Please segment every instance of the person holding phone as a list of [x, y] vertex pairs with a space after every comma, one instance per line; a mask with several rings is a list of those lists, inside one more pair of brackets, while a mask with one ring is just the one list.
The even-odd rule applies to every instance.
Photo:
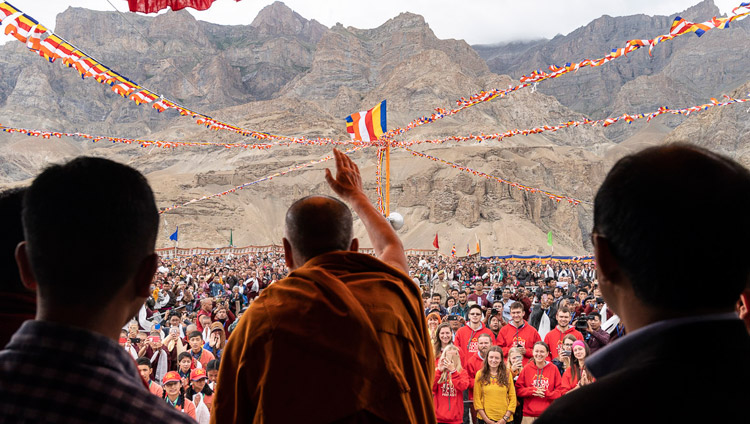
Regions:
[[[524, 365], [523, 362], [525, 351], [525, 349], [518, 347], [512, 347], [506, 356], [507, 360], [507, 364], [515, 383], [515, 381], [522, 370]], [[513, 421], [517, 423], [521, 423], [523, 416], [522, 412], [523, 410], [523, 399], [519, 397], [516, 398], [517, 404], [514, 414]]]
[[563, 339], [562, 349], [560, 351], [557, 357], [551, 361], [558, 369], [561, 375], [568, 369], [570, 368], [572, 361], [572, 352], [573, 344], [578, 341], [574, 335], [568, 333]]

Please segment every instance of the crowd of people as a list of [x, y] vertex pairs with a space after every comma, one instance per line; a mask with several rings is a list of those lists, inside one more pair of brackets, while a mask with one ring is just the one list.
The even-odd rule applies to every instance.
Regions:
[[[586, 356], [626, 333], [614, 314], [607, 310], [596, 281], [595, 265], [591, 262], [533, 261], [515, 261], [474, 256], [460, 258], [439, 256], [412, 255], [407, 257], [409, 274], [421, 290], [428, 331], [435, 349], [436, 369], [433, 385], [434, 404], [439, 422], [499, 422], [504, 415], [520, 423], [523, 416], [537, 417], [552, 400], [591, 381], [583, 363]], [[151, 295], [139, 315], [122, 332], [120, 343], [144, 368], [150, 387], [160, 387], [157, 394], [166, 397], [158, 382], [166, 383], [177, 374], [183, 391], [187, 394], [185, 412], [194, 417], [209, 416], [218, 367], [225, 346], [243, 313], [264, 290], [288, 275], [284, 254], [276, 252], [259, 252], [250, 254], [161, 258], [150, 288]], [[545, 392], [531, 390], [540, 374], [550, 381]], [[195, 370], [207, 370], [195, 376]], [[607, 322], [608, 332], [601, 328]]]
[[[326, 169], [326, 181], [339, 198], [310, 195], [292, 204], [286, 214], [283, 252], [160, 258], [154, 249], [159, 220], [153, 194], [144, 177], [132, 168], [103, 159], [82, 158], [46, 169], [28, 188], [0, 194], [1, 223], [14, 231], [0, 232], [0, 263], [5, 273], [0, 292], [0, 343], [0, 422], [189, 422], [434, 423], [528, 424], [532, 422], [630, 422], [635, 418], [622, 412], [656, 398], [664, 408], [648, 410], [642, 421], [690, 420], [694, 411], [678, 407], [684, 402], [723, 406], [712, 413], [718, 422], [738, 417], [750, 377], [750, 362], [736, 360], [750, 354], [750, 264], [745, 239], [750, 236], [750, 172], [730, 160], [695, 147], [680, 145], [648, 149], [617, 162], [596, 195], [592, 240], [597, 261], [519, 261], [477, 257], [407, 256], [395, 231], [364, 195], [358, 168], [350, 158], [335, 149], [336, 176]], [[725, 344], [713, 359], [733, 366], [733, 373], [711, 373], [712, 390], [690, 393], [677, 390], [695, 383], [693, 356], [678, 354], [693, 346], [695, 335], [710, 333]], [[726, 265], [713, 269], [714, 288], [707, 297], [696, 294], [705, 281], [688, 267], [702, 259]], [[352, 236], [353, 212], [363, 221], [375, 255], [358, 253], [359, 240]], [[717, 191], [706, 206], [686, 201], [694, 186]], [[713, 208], [729, 193], [742, 193], [739, 208]], [[91, 249], [104, 229], [113, 242], [111, 249]], [[692, 225], [706, 215], [706, 225]], [[677, 386], [667, 391], [663, 381]]]

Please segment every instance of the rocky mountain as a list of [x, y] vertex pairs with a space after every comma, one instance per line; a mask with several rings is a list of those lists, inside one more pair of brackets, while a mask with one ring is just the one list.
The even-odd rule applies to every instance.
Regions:
[[[509, 86], [517, 75], [501, 75], [463, 40], [439, 40], [421, 16], [403, 12], [377, 28], [365, 30], [339, 25], [330, 28], [302, 17], [278, 1], [248, 19], [249, 25], [223, 26], [197, 21], [187, 12], [172, 12], [153, 17], [70, 8], [59, 16], [56, 32], [122, 74], [193, 109], [246, 128], [287, 135], [347, 139], [343, 117], [388, 99], [388, 127], [400, 126], [439, 107], [451, 108], [455, 99], [487, 89]], [[408, 248], [430, 248], [436, 232], [446, 254], [454, 243], [461, 254], [479, 238], [485, 254], [548, 254], [546, 232], [555, 233], [555, 253], [577, 255], [587, 252], [592, 210], [589, 204], [574, 206], [522, 191], [492, 179], [483, 179], [395, 148], [392, 155], [392, 209], [405, 215], [406, 223], [400, 234]], [[487, 142], [456, 142], [416, 145], [416, 150], [512, 181], [589, 201], [609, 167], [624, 153], [665, 139], [715, 137], [705, 143], [750, 163], [746, 148], [749, 128], [736, 106], [689, 118], [674, 131], [662, 119], [640, 128], [619, 144], [618, 128], [585, 127]], [[217, 147], [160, 149], [71, 139], [47, 140], [0, 132], [0, 187], [25, 184], [46, 165], [83, 154], [107, 157], [130, 164], [147, 174], [162, 208], [247, 183], [330, 153], [329, 146], [281, 146], [263, 151]], [[0, 48], [0, 124], [39, 129], [60, 130], [147, 139], [236, 142], [250, 141], [230, 133], [210, 131], [169, 110], [161, 114], [123, 99], [93, 81], [82, 81], [74, 71], [42, 60], [13, 41]], [[230, 228], [236, 245], [279, 243], [283, 234], [283, 213], [293, 200], [312, 193], [329, 193], [322, 175], [327, 162], [164, 214], [159, 246], [171, 246], [168, 237], [175, 225], [180, 225], [180, 246], [219, 246], [227, 244]], [[583, 116], [579, 104], [556, 92], [545, 92], [541, 83], [538, 91], [524, 90], [406, 133], [400, 140], [425, 140], [443, 136], [501, 132], [563, 122]], [[598, 88], [619, 87], [616, 93], [639, 93], [646, 97], [625, 96], [639, 108], [651, 99], [637, 84], [661, 87], [670, 67], [680, 69], [680, 60], [693, 60], [687, 46], [646, 71], [633, 62], [630, 76], [616, 81], [606, 74], [589, 80]], [[518, 69], [532, 70], [555, 40], [513, 44], [497, 55], [517, 61]], [[352, 154], [362, 170], [367, 193], [375, 200], [375, 148], [368, 148]], [[582, 57], [587, 52], [578, 50], [571, 37], [568, 57]], [[671, 91], [695, 95], [676, 78]], [[558, 80], [576, 85], [585, 72]], [[354, 232], [367, 244], [365, 231], [357, 221]], [[603, 17], [596, 32], [613, 25]], [[722, 62], [726, 74], [734, 68]]]
[[[689, 34], [658, 45], [651, 56], [643, 49], [597, 68], [581, 69], [574, 78], [559, 78], [540, 83], [538, 88], [541, 92], [552, 95], [564, 105], [589, 117], [598, 119], [625, 113], [638, 113], [652, 111], [664, 106], [679, 108], [705, 103], [708, 99], [729, 93], [750, 79], [750, 69], [746, 65], [750, 59], [750, 20], [733, 22], [730, 30], [710, 31], [700, 38]], [[474, 47], [487, 62], [493, 72], [518, 78], [536, 69], [547, 70], [549, 66], [602, 57], [612, 49], [623, 47], [629, 39], [650, 39], [662, 34], [667, 34], [676, 15], [693, 22], [703, 22], [721, 14], [712, 0], [705, 0], [688, 9], [670, 16], [653, 16], [639, 15], [619, 17], [603, 16], [567, 35], [559, 35], [551, 40], [539, 40], [492, 46], [482, 45]], [[607, 136], [616, 141], [622, 141], [644, 127], [639, 123], [609, 131]], [[661, 121], [672, 129], [685, 120], [680, 117], [667, 117]]]

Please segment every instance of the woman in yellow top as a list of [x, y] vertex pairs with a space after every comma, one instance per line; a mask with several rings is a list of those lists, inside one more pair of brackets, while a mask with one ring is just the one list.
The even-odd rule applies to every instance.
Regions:
[[489, 350], [484, 360], [482, 368], [476, 375], [474, 389], [474, 405], [479, 423], [494, 424], [505, 424], [512, 421], [513, 414], [516, 408], [516, 396], [513, 378], [503, 359], [502, 349], [498, 346], [493, 346]]

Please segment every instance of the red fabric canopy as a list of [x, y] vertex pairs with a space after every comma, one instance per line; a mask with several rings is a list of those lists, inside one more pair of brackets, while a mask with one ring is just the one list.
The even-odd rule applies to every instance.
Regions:
[[131, 12], [154, 13], [169, 7], [174, 11], [180, 10], [187, 7], [193, 8], [197, 10], [205, 10], [209, 8], [215, 0], [128, 0], [129, 6]]

